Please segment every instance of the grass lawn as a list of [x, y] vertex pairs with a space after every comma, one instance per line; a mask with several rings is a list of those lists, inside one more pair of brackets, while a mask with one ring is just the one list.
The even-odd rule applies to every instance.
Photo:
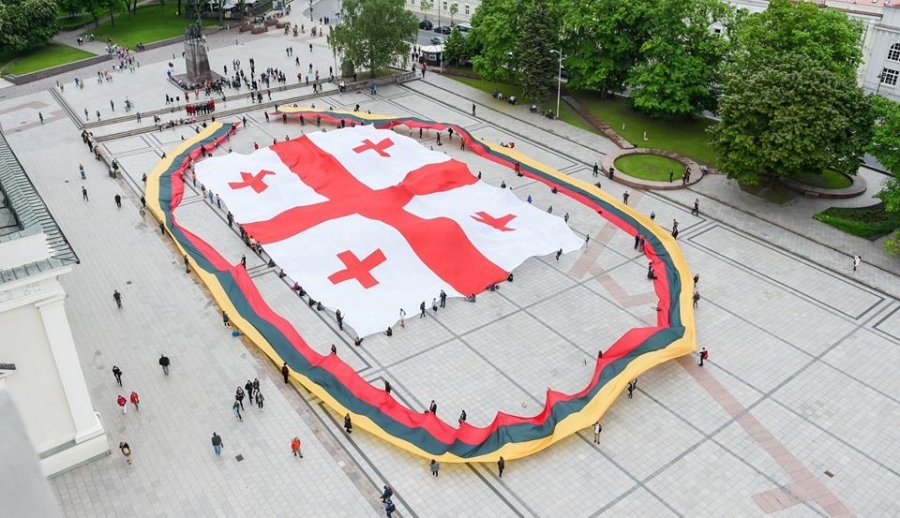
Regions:
[[[138, 43], [148, 43], [183, 35], [187, 26], [191, 23], [188, 19], [174, 15], [174, 9], [167, 7], [161, 10], [159, 5], [154, 4], [139, 7], [134, 15], [123, 13], [116, 16], [114, 25], [110, 25], [108, 15], [99, 27], [87, 29], [82, 35], [93, 33], [97, 41], [105, 42], [109, 38], [119, 45], [134, 49]], [[203, 20], [204, 27], [216, 26], [218, 22], [211, 20]]]
[[[475, 88], [491, 94], [498, 90], [507, 98], [511, 95], [521, 97], [523, 90], [521, 86], [507, 83], [497, 83], [480, 79], [451, 75], [446, 75], [450, 78]], [[560, 105], [560, 120], [589, 132], [598, 133], [594, 128], [580, 117], [566, 104], [563, 101]], [[555, 104], [556, 100], [554, 96], [552, 100], [545, 101], [540, 106], [551, 109], [555, 111]]]
[[851, 208], [832, 207], [813, 216], [817, 220], [850, 234], [870, 240], [875, 240], [892, 232], [900, 227], [900, 215], [886, 212], [883, 203], [867, 207]]
[[615, 169], [625, 174], [634, 177], [647, 180], [665, 182], [669, 182], [669, 172], [673, 172], [673, 181], [681, 179], [683, 175], [683, 171], [684, 167], [682, 163], [667, 157], [647, 154], [634, 154], [620, 157], [615, 162]]
[[94, 54], [72, 47], [50, 43], [43, 47], [22, 53], [0, 53], [0, 69], [4, 73], [9, 74], [20, 75], [76, 61], [94, 56]]
[[792, 178], [798, 182], [810, 186], [825, 189], [842, 189], [852, 186], [852, 180], [846, 176], [831, 170], [827, 170], [820, 174], [805, 173]]
[[[676, 152], [691, 158], [700, 163], [716, 167], [718, 158], [709, 144], [706, 129], [714, 123], [706, 119], [683, 120], [653, 119], [630, 108], [626, 99], [619, 97], [601, 99], [598, 93], [579, 91], [571, 94], [583, 107], [608, 124], [614, 130], [638, 147], [646, 147]], [[647, 141], [643, 140], [644, 131], [647, 135]]]

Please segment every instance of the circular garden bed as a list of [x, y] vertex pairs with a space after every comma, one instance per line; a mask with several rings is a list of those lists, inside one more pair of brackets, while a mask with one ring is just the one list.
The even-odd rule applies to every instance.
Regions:
[[679, 180], [683, 177], [684, 169], [684, 164], [674, 159], [663, 156], [651, 154], [630, 154], [621, 156], [615, 160], [614, 165], [615, 169], [631, 177], [652, 181], [663, 182], [670, 182], [670, 171], [672, 174], [672, 180]]

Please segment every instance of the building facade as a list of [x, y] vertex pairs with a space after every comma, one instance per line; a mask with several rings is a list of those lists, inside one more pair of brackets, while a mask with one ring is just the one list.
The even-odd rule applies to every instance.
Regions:
[[[854, 18], [861, 20], [865, 24], [862, 44], [864, 60], [859, 71], [859, 83], [868, 93], [876, 93], [900, 101], [900, 0], [815, 0], [823, 8], [839, 10]], [[433, 22], [435, 26], [469, 22], [476, 9], [481, 4], [481, 0], [429, 0], [423, 3], [422, 0], [406, 0], [408, 9], [413, 12], [421, 19], [427, 19]], [[763, 11], [769, 3], [764, 0], [726, 0], [737, 8], [755, 12]], [[456, 12], [451, 16], [451, 9]]]
[[53, 475], [109, 452], [106, 434], [99, 417], [92, 405], [65, 309], [66, 294], [58, 278], [72, 271], [78, 259], [5, 140], [0, 133], [0, 331], [0, 388], [8, 392], [18, 411], [45, 476]]

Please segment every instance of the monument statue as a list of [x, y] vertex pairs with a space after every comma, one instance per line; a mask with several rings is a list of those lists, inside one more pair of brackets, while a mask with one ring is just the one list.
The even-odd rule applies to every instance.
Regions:
[[193, 0], [195, 15], [195, 19], [192, 24], [187, 27], [185, 31], [184, 53], [186, 64], [186, 79], [189, 86], [199, 85], [204, 83], [213, 79], [213, 74], [211, 72], [205, 44], [202, 33], [202, 29], [199, 0]]

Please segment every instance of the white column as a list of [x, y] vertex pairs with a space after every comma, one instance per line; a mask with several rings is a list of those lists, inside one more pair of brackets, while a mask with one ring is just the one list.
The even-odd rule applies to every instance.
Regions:
[[34, 304], [41, 314], [43, 324], [76, 429], [75, 440], [76, 444], [104, 434], [104, 430], [93, 408], [70, 328], [64, 308], [65, 293], [61, 293]]

